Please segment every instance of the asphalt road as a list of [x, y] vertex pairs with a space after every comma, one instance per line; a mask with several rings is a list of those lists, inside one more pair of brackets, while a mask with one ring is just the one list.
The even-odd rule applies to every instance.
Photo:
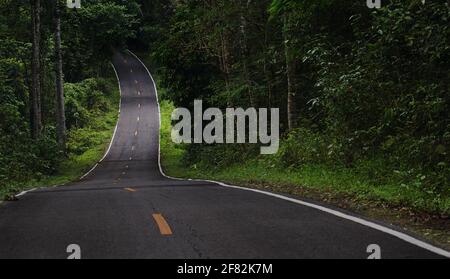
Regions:
[[372, 223], [366, 224], [364, 220], [350, 215], [339, 216], [339, 212], [311, 205], [251, 191], [221, 186], [213, 183], [175, 180], [167, 178], [161, 174], [158, 162], [159, 146], [159, 115], [157, 98], [152, 79], [141, 62], [129, 54], [117, 54], [113, 61], [119, 77], [122, 97], [120, 118], [111, 147], [103, 161], [81, 181], [60, 187], [35, 190], [20, 197], [19, 201], [0, 204], [0, 258], [68, 258], [67, 246], [76, 243], [81, 249], [81, 258], [218, 258], [222, 259], [335, 258], [368, 258], [367, 247], [376, 243], [381, 249], [381, 258], [440, 258], [432, 246], [423, 249], [418, 246], [428, 245], [415, 239], [402, 240], [406, 235], [391, 232], [389, 228]]

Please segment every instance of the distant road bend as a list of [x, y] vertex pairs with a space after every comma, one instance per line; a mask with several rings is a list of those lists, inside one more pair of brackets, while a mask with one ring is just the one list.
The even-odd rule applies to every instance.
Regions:
[[114, 55], [113, 63], [120, 81], [121, 95], [121, 114], [111, 146], [103, 161], [82, 180], [62, 187], [38, 189], [20, 197], [19, 201], [5, 203], [0, 206], [0, 258], [68, 258], [67, 247], [71, 244], [80, 245], [82, 258], [242, 258], [246, 259], [309, 258], [368, 258], [367, 247], [372, 244], [380, 246], [382, 258], [443, 258], [450, 253], [390, 228], [330, 209], [281, 196], [206, 182], [186, 181], [170, 179], [161, 174], [159, 163], [159, 110], [155, 86], [143, 63], [129, 52]]

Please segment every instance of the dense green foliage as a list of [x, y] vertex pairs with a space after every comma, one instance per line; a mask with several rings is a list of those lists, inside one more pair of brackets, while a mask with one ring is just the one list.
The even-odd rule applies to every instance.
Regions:
[[79, 10], [68, 10], [65, 15], [63, 25], [63, 47], [65, 55], [64, 60], [64, 69], [66, 80], [73, 82], [101, 74], [108, 70], [111, 56], [114, 50], [124, 48], [128, 40], [135, 38], [139, 24], [139, 7], [135, 2], [131, 1], [85, 0], [82, 5], [83, 8]]
[[[151, 50], [153, 59], [161, 68], [159, 74], [162, 84], [169, 92], [163, 95], [177, 106], [191, 107], [194, 99], [203, 99], [208, 105], [218, 107], [281, 107], [284, 136], [280, 151], [276, 156], [260, 157], [256, 147], [245, 145], [188, 145], [185, 161], [193, 167], [215, 168], [217, 172], [234, 165], [255, 160], [270, 161], [269, 165], [299, 173], [307, 166], [324, 166], [328, 169], [343, 170], [355, 174], [381, 190], [386, 184], [394, 190], [389, 192], [412, 191], [422, 193], [423, 207], [441, 212], [450, 192], [450, 155], [450, 120], [449, 69], [450, 53], [448, 20], [450, 12], [447, 1], [429, 1], [424, 5], [419, 1], [383, 1], [383, 9], [371, 10], [366, 7], [366, 1], [312, 0], [236, 1], [174, 1], [169, 24], [163, 23], [167, 31], [160, 39], [158, 48]], [[295, 90], [291, 102], [295, 103], [296, 126], [288, 130], [288, 85]]]
[[120, 1], [83, 1], [83, 9], [77, 10], [62, 9], [62, 31], [63, 69], [66, 81], [71, 82], [65, 84], [66, 123], [68, 131], [67, 154], [58, 147], [56, 137], [54, 47], [54, 1], [42, 1], [41, 18], [41, 94], [42, 117], [44, 126], [41, 136], [34, 140], [31, 136], [31, 71], [32, 33], [30, 29], [32, 19], [30, 1], [5, 0], [0, 2], [0, 195], [12, 194], [30, 185], [63, 182], [74, 179], [98, 160], [104, 151], [105, 145], [109, 140], [117, 117], [118, 96], [117, 81], [110, 65], [111, 56], [114, 50], [125, 47], [127, 40], [135, 38], [137, 32], [139, 7], [135, 2], [127, 3]]

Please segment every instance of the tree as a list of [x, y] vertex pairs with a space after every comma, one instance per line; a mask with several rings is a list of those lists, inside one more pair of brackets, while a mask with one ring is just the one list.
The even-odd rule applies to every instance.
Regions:
[[41, 34], [40, 30], [41, 26], [41, 4], [40, 0], [32, 0], [32, 35], [33, 39], [32, 48], [32, 88], [30, 96], [30, 108], [32, 137], [35, 139], [39, 138], [41, 133], [42, 127], [41, 98], [41, 73], [40, 50], [40, 44]]
[[283, 27], [282, 28], [285, 63], [285, 70], [287, 85], [287, 114], [288, 130], [292, 130], [297, 127], [298, 118], [297, 111], [298, 110], [296, 101], [298, 92], [296, 77], [298, 76], [297, 69], [298, 64], [293, 49], [295, 34], [293, 27], [294, 21], [293, 23], [294, 13], [291, 11], [300, 5], [299, 2], [291, 0], [273, 0], [269, 9], [269, 11], [273, 18], [282, 14]]
[[254, 95], [252, 87], [252, 83], [250, 75], [249, 64], [248, 62], [249, 54], [248, 40], [247, 31], [248, 22], [246, 17], [250, 7], [252, 0], [240, 0], [240, 23], [241, 41], [240, 45], [242, 58], [242, 63], [244, 79], [246, 84], [248, 95], [250, 100], [250, 104], [253, 108], [256, 106], [254, 98]]
[[296, 112], [297, 108], [296, 99], [297, 92], [296, 85], [296, 71], [297, 63], [295, 58], [291, 47], [292, 41], [291, 36], [292, 32], [291, 29], [292, 21], [291, 16], [289, 12], [285, 10], [283, 13], [283, 35], [285, 52], [286, 68], [287, 90], [287, 106], [288, 124], [288, 128], [290, 131], [296, 128], [297, 116]]
[[55, 60], [56, 82], [56, 116], [57, 138], [61, 150], [65, 151], [66, 141], [66, 130], [65, 117], [64, 94], [64, 84], [63, 67], [61, 45], [61, 9], [59, 0], [55, 0], [55, 30], [54, 34], [55, 40]]

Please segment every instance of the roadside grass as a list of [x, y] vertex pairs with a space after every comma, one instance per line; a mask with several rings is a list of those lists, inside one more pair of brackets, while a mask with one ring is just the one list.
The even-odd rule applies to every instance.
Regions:
[[12, 181], [4, 187], [0, 187], [0, 198], [6, 200], [14, 199], [15, 195], [22, 191], [29, 190], [34, 188], [60, 185], [75, 181], [77, 180], [94, 166], [104, 155], [110, 143], [112, 136], [118, 117], [118, 110], [120, 95], [115, 76], [107, 79], [103, 79], [106, 84], [105, 90], [109, 92], [103, 92], [107, 106], [106, 112], [98, 111], [90, 115], [88, 123], [85, 127], [69, 131], [67, 146], [73, 146], [82, 147], [85, 152], [69, 152], [66, 158], [62, 160], [54, 174], [47, 176], [38, 175], [24, 182], [16, 182]]
[[[82, 131], [83, 137], [91, 139], [89, 141], [94, 143], [89, 149], [80, 155], [70, 154], [68, 158], [62, 162], [57, 174], [54, 176], [46, 177], [39, 181], [34, 181], [30, 186], [47, 185], [59, 185], [74, 181], [78, 179], [93, 167], [104, 155], [110, 143], [117, 120], [118, 99], [110, 102], [116, 110], [112, 110], [102, 115], [100, 115], [91, 122], [88, 128], [81, 129]], [[119, 94], [118, 92], [112, 95], [116, 96]], [[69, 138], [69, 145], [71, 140], [74, 140]]]
[[199, 179], [218, 180], [229, 183], [289, 193], [298, 193], [307, 197], [329, 202], [335, 201], [338, 206], [344, 203], [339, 199], [345, 199], [346, 203], [350, 202], [357, 205], [367, 205], [390, 206], [400, 208], [404, 207], [433, 214], [450, 214], [450, 197], [437, 197], [432, 194], [425, 193], [417, 188], [402, 186], [393, 181], [381, 184], [376, 184], [368, 178], [352, 169], [309, 164], [293, 169], [278, 167], [269, 160], [260, 158], [241, 161], [226, 167], [211, 167], [207, 162], [203, 162], [189, 166], [184, 159], [186, 152], [186, 146], [174, 144], [171, 139], [171, 114], [174, 108], [170, 102], [162, 100], [161, 105], [162, 122], [161, 131], [161, 151], [162, 165], [166, 174], [174, 177]]

